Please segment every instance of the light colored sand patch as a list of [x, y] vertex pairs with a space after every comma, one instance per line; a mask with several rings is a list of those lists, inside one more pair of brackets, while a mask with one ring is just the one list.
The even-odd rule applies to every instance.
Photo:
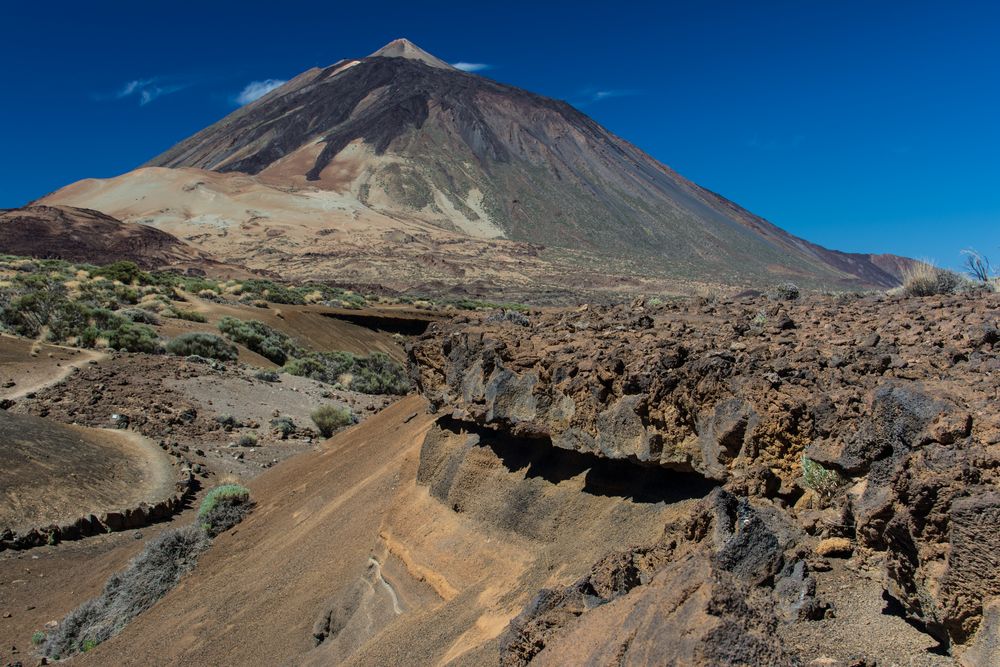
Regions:
[[[107, 357], [101, 352], [48, 344], [37, 344], [33, 341], [6, 335], [0, 335], [0, 383], [14, 382], [10, 387], [0, 387], [0, 398], [14, 400], [60, 382], [77, 368]], [[32, 356], [32, 350], [36, 350], [37, 356]]]

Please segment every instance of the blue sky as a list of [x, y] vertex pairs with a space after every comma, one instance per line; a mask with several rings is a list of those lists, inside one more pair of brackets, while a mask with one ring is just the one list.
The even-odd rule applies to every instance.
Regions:
[[98, 2], [7, 3], [0, 49], [0, 207], [13, 207], [81, 178], [111, 176], [127, 171], [236, 108], [239, 98], [309, 68], [368, 54], [396, 37], [406, 37], [446, 61], [483, 65], [479, 74], [573, 103], [601, 123], [686, 176], [799, 235], [832, 248], [854, 251], [895, 252], [958, 266], [960, 249], [972, 246], [1000, 260], [1000, 7], [997, 3], [840, 1], [632, 3], [546, 2], [463, 3], [417, 2], [159, 2]]

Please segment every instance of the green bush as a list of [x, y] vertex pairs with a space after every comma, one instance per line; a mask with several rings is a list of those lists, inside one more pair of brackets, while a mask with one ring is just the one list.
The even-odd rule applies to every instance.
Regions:
[[100, 332], [106, 337], [110, 348], [132, 352], [158, 353], [163, 349], [155, 331], [144, 325], [132, 324], [124, 320], [118, 327]]
[[241, 447], [255, 447], [258, 443], [258, 439], [256, 435], [252, 433], [246, 433], [240, 435], [237, 441], [237, 445]]
[[160, 325], [161, 321], [158, 315], [150, 311], [139, 308], [130, 308], [119, 311], [119, 315], [135, 323], [151, 325]]
[[46, 635], [43, 631], [37, 631], [32, 634], [31, 643], [36, 646], [39, 646], [45, 642]]
[[183, 320], [201, 323], [206, 323], [208, 318], [204, 315], [196, 311], [175, 308], [171, 308], [164, 311], [165, 316]]
[[241, 485], [235, 484], [229, 484], [214, 488], [206, 496], [199, 509], [198, 520], [207, 534], [213, 537], [227, 530], [241, 521], [252, 507], [249, 489]]
[[118, 281], [127, 285], [136, 282], [148, 282], [149, 276], [138, 267], [134, 262], [128, 261], [119, 261], [94, 269], [91, 273], [92, 276], [101, 276], [113, 281]]
[[354, 416], [350, 408], [346, 406], [325, 405], [317, 408], [310, 415], [312, 420], [317, 427], [320, 433], [325, 437], [329, 437], [337, 430], [345, 426], [352, 425], [355, 421]]
[[301, 355], [301, 351], [287, 335], [259, 321], [253, 320], [245, 321], [229, 316], [222, 318], [218, 325], [219, 330], [230, 339], [244, 346], [277, 364], [282, 365], [291, 357]]
[[238, 352], [237, 347], [217, 335], [198, 332], [192, 332], [180, 335], [169, 342], [166, 349], [172, 354], [180, 356], [189, 356], [193, 355], [225, 361], [232, 361], [238, 358]]
[[376, 352], [366, 357], [356, 356], [346, 351], [313, 353], [290, 362], [284, 367], [286, 373], [310, 378], [329, 384], [340, 385], [347, 389], [370, 394], [387, 394], [404, 395], [410, 390], [410, 381], [403, 366], [384, 353]]
[[254, 377], [259, 380], [271, 383], [278, 382], [280, 379], [280, 375], [277, 371], [261, 369], [255, 372]]
[[817, 462], [803, 455], [801, 459], [803, 474], [803, 480], [806, 487], [814, 491], [824, 498], [830, 498], [843, 483], [844, 479], [838, 471], [825, 468]]
[[305, 301], [302, 289], [291, 288], [268, 280], [258, 279], [252, 279], [241, 282], [244, 295], [255, 296], [273, 303], [299, 305], [303, 305]]
[[963, 281], [962, 277], [953, 272], [938, 268], [929, 262], [918, 262], [903, 269], [903, 281], [902, 290], [905, 295], [910, 296], [922, 297], [946, 294], [952, 294], [959, 290]]
[[293, 420], [287, 416], [281, 416], [271, 420], [270, 425], [276, 432], [280, 434], [282, 440], [287, 439], [290, 435], [294, 433], [296, 428]]

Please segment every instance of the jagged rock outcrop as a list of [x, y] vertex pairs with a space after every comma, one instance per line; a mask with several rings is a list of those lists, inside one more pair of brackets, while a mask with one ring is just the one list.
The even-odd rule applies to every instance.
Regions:
[[[819, 298], [779, 301], [763, 298], [604, 307], [530, 313], [526, 322], [499, 317], [435, 325], [409, 349], [415, 381], [436, 407], [451, 420], [551, 445], [597, 459], [696, 474], [722, 485], [726, 494], [772, 502], [773, 511], [800, 527], [806, 536], [781, 543], [809, 551], [826, 538], [822, 553], [852, 555], [881, 572], [885, 593], [899, 605], [900, 612], [958, 655], [993, 650], [983, 611], [1000, 595], [1000, 419], [994, 406], [1000, 387], [996, 310], [1000, 298], [991, 293], [920, 299], [871, 297], [842, 300]], [[541, 659], [556, 627], [564, 650], [588, 645], [586, 655], [647, 660], [711, 664], [711, 660], [691, 658], [701, 645], [694, 635], [685, 658], [650, 651], [643, 626], [656, 613], [660, 627], [699, 627], [669, 599], [676, 585], [647, 586], [658, 577], [701, 582], [704, 604], [727, 592], [725, 554], [739, 545], [754, 552], [747, 562], [768, 563], [768, 531], [749, 539], [752, 520], [730, 538], [694, 541], [714, 565], [682, 565], [688, 552], [673, 547], [659, 565], [620, 570], [623, 589], [597, 595], [586, 581], [564, 591], [546, 593], [512, 625], [504, 641], [506, 661]], [[806, 619], [822, 615], [822, 604], [802, 604], [815, 590], [806, 559], [775, 561], [766, 581], [742, 572], [736, 579], [755, 593], [767, 589], [769, 618]], [[583, 631], [603, 615], [589, 610], [615, 606], [629, 631], [610, 630], [611, 622]], [[660, 603], [639, 602], [639, 598], [663, 595]]]
[[667, 527], [663, 539], [654, 546], [613, 554], [596, 564], [590, 574], [564, 590], [543, 590], [513, 622], [500, 640], [501, 666], [512, 667], [531, 664], [608, 664], [631, 665], [666, 664], [746, 664], [795, 665], [794, 656], [783, 647], [774, 630], [784, 615], [809, 617], [822, 608], [803, 561], [787, 551], [797, 542], [798, 531], [781, 513], [765, 505], [757, 506], [718, 490], [708, 497], [690, 522]]

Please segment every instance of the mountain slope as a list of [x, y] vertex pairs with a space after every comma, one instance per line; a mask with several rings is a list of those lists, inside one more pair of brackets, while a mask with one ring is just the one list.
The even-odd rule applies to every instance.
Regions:
[[64, 206], [36, 206], [0, 211], [0, 252], [44, 259], [61, 259], [74, 262], [104, 264], [119, 260], [133, 261], [143, 268], [210, 269], [216, 275], [247, 274], [244, 270], [218, 262], [206, 253], [161, 230], [138, 224], [123, 222], [98, 211]]
[[[788, 279], [833, 286], [891, 286], [899, 278], [866, 255], [837, 253], [796, 238], [729, 201], [694, 184], [611, 133], [568, 104], [460, 71], [403, 40], [397, 40], [370, 56], [309, 71], [168, 150], [145, 165], [250, 175], [262, 187], [336, 193], [341, 212], [315, 224], [335, 231], [345, 218], [367, 215], [428, 226], [463, 239], [509, 239], [580, 254], [564, 263], [615, 274], [668, 277], [731, 284], [771, 283]], [[70, 200], [94, 196], [94, 188], [70, 195]], [[149, 222], [157, 223], [157, 211], [144, 211]], [[225, 218], [227, 228], [246, 220]], [[61, 191], [52, 200], [66, 200]]]

